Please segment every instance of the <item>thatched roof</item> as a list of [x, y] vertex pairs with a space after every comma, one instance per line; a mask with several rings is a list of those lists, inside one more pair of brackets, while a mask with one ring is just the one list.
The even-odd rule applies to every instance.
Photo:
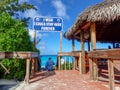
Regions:
[[[117, 41], [115, 42], [120, 42], [120, 0], [105, 0], [105, 1], [99, 4], [97, 4], [94, 6], [92, 6], [88, 8], [83, 12], [79, 15], [76, 21], [72, 27], [66, 32], [64, 36], [68, 39], [76, 38], [74, 37], [74, 33], [81, 29], [81, 28], [85, 23], [89, 22], [93, 23], [94, 22], [96, 23], [96, 27], [97, 41], [110, 42]], [[76, 35], [80, 37], [78, 32], [78, 35]]]

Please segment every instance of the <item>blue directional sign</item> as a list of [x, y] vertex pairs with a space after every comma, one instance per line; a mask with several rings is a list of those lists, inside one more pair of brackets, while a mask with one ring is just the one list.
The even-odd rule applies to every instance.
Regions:
[[33, 23], [34, 30], [45, 31], [61, 31], [63, 26], [62, 25], [63, 21], [62, 18], [58, 17], [35, 17]]

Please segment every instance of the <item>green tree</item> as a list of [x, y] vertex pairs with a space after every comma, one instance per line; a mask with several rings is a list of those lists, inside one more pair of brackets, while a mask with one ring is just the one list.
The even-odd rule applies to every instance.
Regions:
[[10, 14], [10, 15], [16, 17], [14, 18], [20, 19], [24, 22], [25, 22], [26, 27], [28, 22], [28, 21], [30, 18], [31, 17], [26, 18], [24, 17], [20, 17], [19, 12], [20, 12], [24, 13], [27, 9], [28, 10], [32, 9], [37, 10], [34, 6], [34, 5], [26, 3], [27, 2], [21, 3], [19, 3], [19, 0], [0, 0], [0, 14], [4, 12], [6, 12]]
[[[1, 14], [0, 15], [0, 51], [33, 51], [33, 44], [30, 39], [30, 37], [28, 31], [25, 27], [25, 24], [20, 20], [13, 19], [8, 13], [3, 13]], [[24, 78], [26, 65], [25, 62], [25, 60], [9, 59], [5, 59], [0, 61], [6, 66], [4, 67], [10, 68], [10, 74], [6, 74], [5, 77], [10, 79], [11, 78], [15, 78], [19, 80], [22, 80]], [[4, 70], [4, 69], [0, 67], [0, 72], [3, 76], [5, 75], [3, 75], [5, 71]]]
[[20, 0], [0, 0], [0, 13], [6, 12], [10, 14], [11, 16], [15, 15], [19, 15], [18, 12], [18, 11], [23, 12], [30, 9], [33, 9], [38, 10], [33, 6], [35, 5], [28, 4], [25, 2], [20, 4], [19, 1]]
[[3, 13], [1, 14], [0, 15], [0, 51], [33, 51], [33, 44], [30, 40], [30, 37], [27, 29], [25, 28], [25, 24], [20, 20], [13, 19], [8, 13]]
[[[25, 12], [26, 10], [33, 9], [37, 10], [36, 9], [34, 6], [34, 5], [29, 4], [25, 2], [23, 3], [19, 3], [19, 0], [0, 0], [0, 51], [33, 51], [33, 42], [31, 42], [30, 37], [28, 33], [28, 31], [26, 27], [27, 23], [27, 22], [29, 19], [30, 18], [26, 18], [21, 19], [20, 17], [19, 12]], [[25, 60], [9, 59], [3, 59], [5, 60], [0, 60], [5, 66], [5, 67], [10, 69], [10, 74], [8, 74], [4, 75], [5, 70], [4, 69], [0, 67], [0, 79], [3, 76], [10, 79], [11, 78], [17, 78], [15, 79], [22, 80], [24, 78], [26, 65], [25, 62]], [[12, 17], [13, 15], [16, 19], [14, 19]], [[22, 20], [18, 20], [20, 19]]]

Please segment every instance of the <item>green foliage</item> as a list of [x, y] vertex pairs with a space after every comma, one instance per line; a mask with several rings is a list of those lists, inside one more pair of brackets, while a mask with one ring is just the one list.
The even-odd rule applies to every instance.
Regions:
[[[25, 2], [23, 3], [19, 3], [19, 0], [0, 0], [0, 51], [29, 51], [33, 51], [33, 42], [30, 41], [30, 37], [28, 33], [28, 30], [25, 28], [29, 19], [30, 18], [24, 18], [24, 16], [21, 22], [21, 20], [17, 20], [21, 18], [19, 15], [19, 12], [26, 12], [24, 11], [32, 9], [36, 10], [36, 8], [32, 5]], [[25, 63], [26, 60], [9, 59], [2, 59], [4, 60], [0, 60], [4, 65], [7, 69], [10, 69], [10, 74], [6, 74], [5, 77], [4, 75], [5, 71], [0, 65], [0, 78], [2, 77], [9, 78], [7, 79], [15, 78], [19, 80], [22, 80], [24, 77], [26, 68]], [[12, 17], [13, 15], [16, 19], [14, 19]]]
[[[12, 59], [4, 59], [1, 61], [4, 66], [8, 69], [9, 69], [10, 74], [4, 74], [6, 75], [2, 74], [4, 75], [0, 76], [8, 79], [14, 78], [18, 80], [23, 80], [24, 76], [25, 76], [26, 64], [25, 65], [26, 60], [22, 60]], [[5, 70], [2, 68], [0, 68], [0, 72], [1, 71], [4, 73], [5, 73]]]
[[[20, 20], [13, 19], [8, 13], [4, 13], [0, 14], [0, 51], [27, 51], [33, 51], [33, 44], [30, 40], [30, 37], [28, 31], [25, 27], [25, 24]], [[4, 77], [9, 79], [14, 78], [19, 79], [17, 80], [22, 80], [24, 77], [26, 68], [25, 66], [25, 62], [26, 60], [9, 59], [8, 59], [4, 59], [0, 61], [5, 65], [5, 66], [8, 70], [10, 67], [10, 74], [6, 74]], [[0, 65], [0, 76], [4, 76], [2, 75], [6, 72], [5, 71]]]
[[18, 12], [19, 10], [19, 12], [23, 12], [30, 9], [35, 9], [35, 10], [37, 9], [33, 6], [35, 5], [27, 4], [26, 2], [22, 3], [19, 3], [19, 0], [0, 0], [0, 14], [4, 12], [6, 12], [10, 14], [11, 16], [15, 15], [19, 15]]
[[0, 15], [0, 51], [33, 51], [33, 44], [30, 40], [30, 37], [27, 29], [25, 29], [25, 24], [20, 20], [12, 19], [12, 18], [9, 14], [3, 13]]
[[69, 69], [71, 70], [73, 68], [73, 64], [68, 62], [65, 63], [67, 64], [63, 63], [62, 65], [62, 69], [65, 70], [65, 64], [66, 66], [66, 70], [70, 70]]
[[25, 24], [27, 26], [28, 21], [30, 18], [31, 17], [26, 18], [22, 17], [20, 17], [20, 12], [23, 13], [27, 10], [28, 10], [32, 9], [37, 10], [34, 6], [34, 5], [26, 3], [27, 2], [21, 3], [20, 4], [19, 0], [0, 0], [0, 14], [4, 13], [2, 12], [10, 13], [8, 14], [15, 17], [13, 18], [21, 19]]

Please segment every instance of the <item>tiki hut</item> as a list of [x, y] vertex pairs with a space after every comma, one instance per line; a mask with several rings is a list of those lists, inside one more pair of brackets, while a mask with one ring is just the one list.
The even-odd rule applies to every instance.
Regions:
[[[91, 23], [95, 23], [96, 25], [96, 41], [105, 42], [120, 42], [120, 26], [119, 28], [120, 24], [120, 0], [106, 0], [99, 4], [94, 5], [96, 6], [92, 6], [87, 9], [79, 15], [76, 21], [72, 27], [64, 34], [65, 38], [69, 39], [73, 39], [73, 38], [77, 40], [81, 40], [79, 39], [80, 35], [80, 32], [83, 28], [84, 30], [85, 25], [88, 26], [90, 26]], [[89, 27], [83, 32], [87, 35], [86, 33], [87, 33], [91, 32], [89, 31]], [[86, 40], [90, 41], [90, 38], [86, 38]]]
[[88, 8], [83, 12], [79, 15], [76, 21], [72, 27], [64, 34], [65, 38], [69, 39], [70, 40], [76, 40], [80, 41], [81, 45], [82, 57], [80, 63], [81, 68], [83, 68], [83, 72], [85, 72], [85, 55], [84, 42], [86, 41], [91, 42], [91, 51], [89, 52], [88, 53], [90, 65], [90, 76], [92, 80], [97, 80], [98, 72], [98, 68], [97, 59], [100, 58], [104, 58], [108, 60], [109, 79], [110, 85], [110, 90], [115, 90], [114, 77], [114, 68], [117, 69], [117, 73], [119, 71], [120, 73], [120, 67], [119, 69], [120, 61], [120, 49], [116, 48], [118, 49], [99, 50], [96, 49], [96, 42], [102, 42], [111, 43], [120, 42], [120, 0], [104, 0], [103, 2], [95, 5]]

